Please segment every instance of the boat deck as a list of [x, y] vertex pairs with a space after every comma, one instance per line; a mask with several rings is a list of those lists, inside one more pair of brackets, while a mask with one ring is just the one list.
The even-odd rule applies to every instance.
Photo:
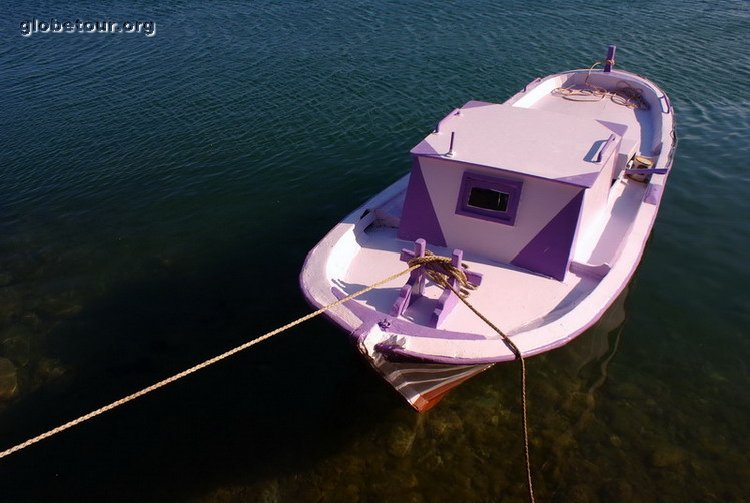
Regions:
[[[653, 155], [653, 135], [651, 110], [632, 109], [615, 103], [608, 97], [597, 101], [578, 101], [567, 99], [553, 94], [547, 93], [529, 105], [521, 108], [536, 109], [579, 117], [589, 117], [597, 120], [601, 123], [608, 123], [614, 132], [635, 142], [639, 147], [640, 153], [648, 156]], [[620, 130], [621, 125], [628, 128], [624, 131]]]
[[[660, 153], [663, 132], [654, 128], [662, 123], [662, 115], [669, 114], [668, 101], [660, 90], [658, 95], [653, 85], [637, 75], [615, 70], [609, 74], [577, 70], [545, 78], [537, 85], [533, 85], [528, 92], [521, 92], [505, 103], [514, 107], [534, 109], [583, 118], [595, 119], [623, 138], [623, 143], [635, 145], [639, 153], [646, 156], [654, 156]], [[640, 95], [647, 108], [633, 108], [614, 101], [612, 96], [595, 97], [577, 96], [566, 97], [554, 91], [558, 88], [564, 88], [578, 90], [605, 89], [610, 92]]]
[[[510, 335], [548, 322], [562, 315], [580, 299], [588, 294], [598, 283], [595, 279], [570, 273], [564, 282], [533, 274], [526, 270], [503, 264], [484, 260], [466, 253], [464, 260], [470, 270], [484, 274], [481, 285], [471, 293], [469, 300], [478, 310], [488, 316], [502, 330]], [[353, 258], [342, 280], [336, 281], [338, 287], [349, 294], [404, 269], [407, 265], [398, 259], [401, 248], [413, 249], [413, 243], [397, 239], [395, 228], [371, 226], [364, 232], [359, 233], [357, 240], [361, 248]], [[441, 330], [478, 334], [490, 339], [499, 337], [463, 304], [459, 303], [441, 326]], [[408, 277], [404, 276], [382, 287], [362, 295], [356, 301], [372, 309], [388, 315]], [[405, 319], [421, 325], [426, 325], [443, 289], [428, 282], [423, 297], [415, 300], [403, 315]], [[450, 256], [452, 250], [440, 247], [429, 247], [436, 255]]]

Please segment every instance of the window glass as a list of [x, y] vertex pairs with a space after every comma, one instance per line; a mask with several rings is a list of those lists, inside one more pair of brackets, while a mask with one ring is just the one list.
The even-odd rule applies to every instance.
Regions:
[[469, 197], [468, 205], [473, 207], [485, 209], [493, 211], [506, 212], [508, 205], [509, 197], [508, 193], [491, 189], [479, 187], [472, 187]]

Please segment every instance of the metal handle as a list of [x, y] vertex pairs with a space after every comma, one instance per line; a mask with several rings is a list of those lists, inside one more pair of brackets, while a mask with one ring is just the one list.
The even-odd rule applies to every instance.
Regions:
[[614, 147], [614, 143], [617, 137], [615, 134], [611, 134], [604, 144], [600, 148], [596, 156], [596, 162], [602, 162], [602, 160], [608, 157], [609, 151], [611, 149]]
[[667, 108], [666, 111], [663, 112], [669, 114], [671, 110], [671, 104], [669, 99], [667, 95], [665, 94], [664, 94], [660, 96], [659, 100], [660, 100], [664, 99]]
[[669, 168], [631, 168], [623, 170], [627, 174], [665, 174], [669, 172]]

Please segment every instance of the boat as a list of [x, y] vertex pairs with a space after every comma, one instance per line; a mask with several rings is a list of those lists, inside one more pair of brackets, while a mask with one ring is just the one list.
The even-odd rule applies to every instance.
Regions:
[[[411, 171], [342, 219], [308, 254], [300, 275], [300, 287], [308, 302], [316, 308], [329, 305], [401, 271], [417, 257], [433, 255], [447, 257], [474, 287], [466, 298], [453, 277], [450, 289], [429, 278], [429, 268], [420, 268], [327, 310], [327, 317], [349, 334], [366, 360], [419, 412], [430, 409], [451, 389], [494, 364], [517, 359], [513, 346], [526, 358], [561, 347], [593, 326], [626, 288], [641, 259], [656, 218], [673, 161], [676, 144], [674, 111], [667, 95], [654, 83], [640, 75], [614, 68], [616, 47], [610, 45], [605, 60], [589, 68], [561, 72], [531, 81], [503, 104], [472, 100], [450, 112], [411, 152]], [[498, 334], [461, 301], [462, 297], [503, 331]]]

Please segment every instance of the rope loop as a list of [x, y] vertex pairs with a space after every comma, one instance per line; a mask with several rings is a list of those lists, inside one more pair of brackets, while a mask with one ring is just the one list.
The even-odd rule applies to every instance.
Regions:
[[452, 259], [448, 257], [438, 256], [426, 249], [424, 257], [416, 257], [408, 261], [408, 266], [419, 266], [423, 268], [424, 272], [431, 281], [445, 289], [453, 289], [449, 280], [456, 279], [460, 289], [456, 292], [459, 297], [464, 298], [468, 296], [471, 290], [476, 289], [476, 285], [470, 283], [464, 269], [468, 267], [464, 263], [461, 267], [457, 267], [452, 264]]

